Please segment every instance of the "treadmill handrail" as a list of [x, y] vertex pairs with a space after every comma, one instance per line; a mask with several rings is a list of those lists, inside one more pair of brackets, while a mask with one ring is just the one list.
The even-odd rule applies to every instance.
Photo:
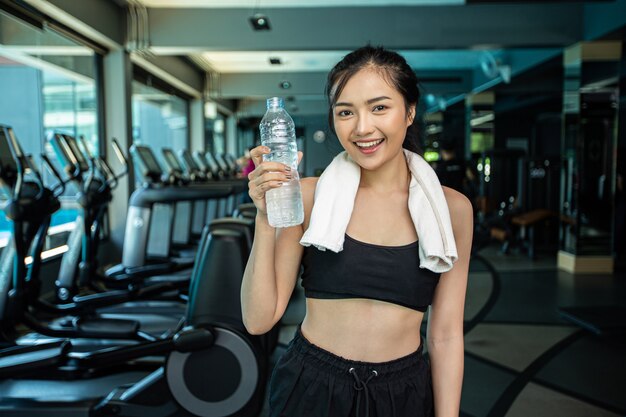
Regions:
[[202, 184], [182, 186], [170, 186], [158, 188], [140, 188], [134, 191], [131, 196], [129, 202], [129, 206], [147, 208], [157, 203], [169, 203], [179, 201], [188, 201], [205, 200], [225, 197], [233, 193], [234, 189], [233, 185], [221, 182], [213, 184]]

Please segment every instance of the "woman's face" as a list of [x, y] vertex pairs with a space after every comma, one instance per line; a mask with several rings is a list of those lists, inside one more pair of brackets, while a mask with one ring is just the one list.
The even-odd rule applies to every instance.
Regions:
[[373, 69], [363, 69], [350, 78], [336, 101], [333, 111], [335, 131], [342, 145], [355, 162], [365, 169], [374, 170], [396, 157], [401, 151], [407, 128], [411, 125], [414, 113], [414, 106], [407, 113], [404, 99], [400, 92], [390, 85], [383, 76]]

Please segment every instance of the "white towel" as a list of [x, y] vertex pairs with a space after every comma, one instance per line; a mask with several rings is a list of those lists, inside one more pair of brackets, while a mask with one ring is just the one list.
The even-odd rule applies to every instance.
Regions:
[[[418, 235], [420, 267], [439, 273], [449, 271], [458, 257], [447, 203], [436, 173], [422, 157], [410, 151], [404, 151], [412, 176], [409, 187], [409, 197], [408, 204], [411, 217]], [[309, 226], [300, 241], [303, 246], [313, 245], [320, 250], [329, 250], [339, 253], [343, 248], [346, 229], [350, 220], [360, 180], [360, 168], [345, 151], [336, 156], [320, 177], [316, 187], [313, 207]]]

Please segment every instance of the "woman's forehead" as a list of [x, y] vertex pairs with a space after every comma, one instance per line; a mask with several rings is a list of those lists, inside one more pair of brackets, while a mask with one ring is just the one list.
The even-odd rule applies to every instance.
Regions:
[[[390, 78], [385, 70], [369, 68], [365, 68], [360, 70], [349, 78], [345, 83], [336, 101], [338, 102], [345, 98], [354, 96], [359, 98], [366, 97], [373, 97], [378, 96], [383, 93], [391, 98], [397, 98], [402, 96], [394, 85], [390, 82]], [[339, 86], [336, 83], [335, 89]]]

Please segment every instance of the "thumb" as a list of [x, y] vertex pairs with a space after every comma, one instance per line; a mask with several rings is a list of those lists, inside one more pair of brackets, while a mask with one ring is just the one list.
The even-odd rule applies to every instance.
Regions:
[[250, 156], [253, 161], [255, 165], [255, 167], [258, 167], [263, 161], [263, 155], [269, 153], [270, 153], [270, 151], [267, 147], [263, 146], [259, 146], [257, 147], [256, 147], [250, 151]]
[[303, 157], [303, 153], [302, 151], [298, 151], [298, 166], [301, 161]]

